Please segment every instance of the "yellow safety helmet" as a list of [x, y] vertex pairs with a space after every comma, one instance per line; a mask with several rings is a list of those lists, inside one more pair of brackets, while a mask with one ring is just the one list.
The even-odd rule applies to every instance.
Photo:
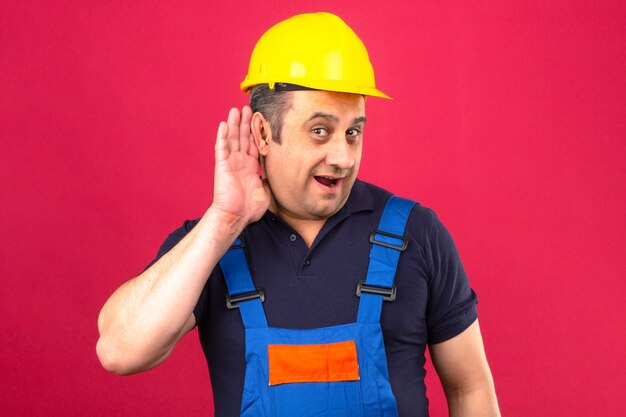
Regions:
[[276, 84], [286, 84], [306, 87], [311, 89], [352, 93], [387, 98], [391, 98], [376, 88], [374, 73], [367, 51], [363, 43], [349, 26], [338, 16], [328, 13], [310, 13], [297, 15], [280, 22], [269, 29], [258, 41], [252, 53], [247, 76], [240, 86], [242, 91], [249, 92], [251, 87], [261, 84], [268, 84], [273, 90]]

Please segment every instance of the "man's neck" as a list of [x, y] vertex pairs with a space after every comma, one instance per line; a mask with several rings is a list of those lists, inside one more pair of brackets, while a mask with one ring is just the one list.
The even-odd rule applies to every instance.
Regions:
[[314, 219], [303, 219], [292, 217], [283, 213], [278, 215], [278, 217], [294, 229], [302, 238], [307, 246], [309, 248], [328, 219], [312, 220]]
[[324, 225], [327, 219], [321, 220], [301, 220], [295, 223], [289, 222], [288, 220], [288, 224], [298, 232], [303, 239], [308, 248], [310, 248], [321, 229]]

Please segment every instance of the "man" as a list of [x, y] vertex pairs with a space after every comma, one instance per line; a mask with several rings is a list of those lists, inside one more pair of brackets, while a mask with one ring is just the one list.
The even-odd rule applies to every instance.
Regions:
[[[427, 342], [453, 416], [499, 416], [491, 375], [485, 357], [475, 309], [476, 301], [451, 238], [431, 210], [403, 199], [390, 199], [389, 192], [357, 180], [365, 123], [365, 96], [388, 97], [375, 87], [373, 71], [363, 43], [341, 19], [328, 13], [297, 15], [272, 27], [256, 44], [242, 89], [251, 92], [251, 108], [233, 109], [218, 129], [215, 150], [214, 200], [202, 218], [186, 223], [166, 240], [155, 262], [140, 275], [121, 286], [104, 305], [99, 318], [98, 356], [106, 369], [122, 375], [151, 369], [165, 360], [179, 340], [197, 324], [210, 370], [217, 416], [301, 416], [306, 415], [423, 416], [428, 414], [424, 382], [424, 353]], [[385, 274], [390, 281], [376, 283]]]

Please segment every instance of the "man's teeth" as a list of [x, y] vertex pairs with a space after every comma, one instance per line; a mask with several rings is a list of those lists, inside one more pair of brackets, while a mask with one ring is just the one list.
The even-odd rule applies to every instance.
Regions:
[[330, 187], [336, 184], [337, 182], [337, 180], [329, 177], [321, 176], [316, 176], [315, 179], [322, 184], [326, 186]]

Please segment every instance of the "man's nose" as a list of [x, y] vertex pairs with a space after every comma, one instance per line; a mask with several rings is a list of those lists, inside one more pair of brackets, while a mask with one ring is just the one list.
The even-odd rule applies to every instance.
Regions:
[[350, 148], [349, 144], [346, 142], [345, 138], [336, 138], [327, 144], [329, 147], [326, 159], [326, 163], [331, 166], [335, 166], [341, 169], [350, 169], [355, 164], [353, 153]]

